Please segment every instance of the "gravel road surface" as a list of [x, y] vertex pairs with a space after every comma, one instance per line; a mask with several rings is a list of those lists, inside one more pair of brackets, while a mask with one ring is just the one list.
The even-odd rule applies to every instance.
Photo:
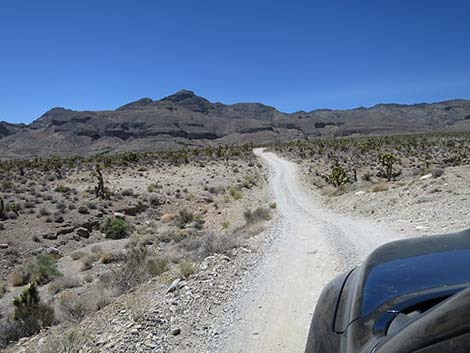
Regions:
[[323, 208], [311, 193], [299, 183], [296, 165], [262, 149], [256, 149], [255, 153], [268, 164], [270, 172], [270, 185], [277, 207], [279, 218], [269, 231], [275, 234], [273, 241], [256, 272], [252, 274], [250, 285], [240, 297], [236, 316], [221, 347], [220, 352], [236, 353], [240, 352], [261, 353], [292, 353], [303, 352], [312, 314], [318, 297], [324, 285], [338, 274], [349, 269], [358, 264], [375, 248], [382, 244], [400, 237], [365, 220], [336, 215]]

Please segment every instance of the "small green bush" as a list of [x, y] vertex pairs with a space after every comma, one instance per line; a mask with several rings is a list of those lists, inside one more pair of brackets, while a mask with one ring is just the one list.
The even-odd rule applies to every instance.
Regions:
[[58, 269], [56, 261], [52, 255], [46, 254], [41, 254], [36, 257], [33, 261], [26, 265], [24, 269], [24, 277], [25, 283], [29, 282], [33, 282], [39, 284], [43, 284], [47, 283], [53, 279], [62, 275]]
[[242, 193], [234, 187], [231, 187], [230, 190], [230, 194], [233, 198], [234, 200], [238, 200], [242, 198]]
[[51, 326], [54, 321], [55, 316], [53, 308], [42, 303], [37, 289], [36, 284], [32, 283], [24, 290], [20, 296], [15, 298], [13, 302], [15, 309], [13, 318], [16, 324], [17, 338], [30, 336], [39, 332], [41, 328]]
[[114, 239], [120, 239], [128, 237], [129, 233], [129, 227], [128, 223], [124, 220], [119, 218], [108, 218], [104, 224], [102, 225], [101, 230], [107, 238]]
[[147, 188], [148, 192], [152, 193], [156, 191], [157, 189], [157, 185], [155, 184], [149, 184]]

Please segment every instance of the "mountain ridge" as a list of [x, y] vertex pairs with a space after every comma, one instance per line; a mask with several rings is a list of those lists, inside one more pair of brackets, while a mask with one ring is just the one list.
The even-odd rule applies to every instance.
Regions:
[[283, 140], [365, 135], [377, 135], [442, 131], [470, 131], [470, 100], [453, 99], [440, 102], [411, 104], [381, 103], [368, 108], [360, 107], [345, 110], [317, 109], [307, 112], [284, 113], [274, 107], [255, 102], [227, 104], [217, 102], [213, 103], [189, 90], [181, 90], [173, 94], [156, 100], [146, 97], [120, 106], [113, 110], [78, 111], [61, 107], [54, 107], [29, 124], [16, 124], [0, 121], [0, 152], [3, 158], [22, 158], [40, 156], [106, 153], [129, 151], [144, 151], [182, 147], [254, 142], [265, 143]]

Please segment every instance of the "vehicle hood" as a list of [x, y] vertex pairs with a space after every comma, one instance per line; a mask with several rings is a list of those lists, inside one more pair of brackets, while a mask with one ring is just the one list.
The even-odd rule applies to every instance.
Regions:
[[409, 294], [439, 287], [447, 287], [470, 283], [470, 229], [463, 232], [445, 235], [437, 235], [397, 241], [386, 244], [378, 248], [370, 255], [362, 266], [359, 272], [360, 280], [356, 283], [359, 287], [356, 305], [356, 317], [363, 317], [368, 315], [385, 303], [395, 298]]

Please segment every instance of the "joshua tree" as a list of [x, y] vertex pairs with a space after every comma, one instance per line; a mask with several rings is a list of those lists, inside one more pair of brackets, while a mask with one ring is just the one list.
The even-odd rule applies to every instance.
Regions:
[[54, 318], [54, 312], [53, 308], [42, 303], [35, 283], [32, 283], [22, 292], [20, 296], [16, 297], [13, 302], [15, 309], [13, 318], [18, 323], [22, 336], [28, 336], [39, 332], [42, 327], [46, 327], [52, 325]]
[[51, 159], [50, 163], [52, 168], [56, 174], [58, 179], [62, 179], [63, 177], [62, 172], [63, 162], [60, 158], [56, 157], [56, 158]]
[[6, 219], [5, 208], [4, 202], [3, 198], [0, 198], [0, 220], [5, 219]]
[[349, 179], [344, 169], [337, 163], [333, 166], [331, 173], [329, 174], [331, 175], [326, 176], [326, 181], [336, 187], [338, 187], [345, 184], [349, 181]]
[[397, 160], [395, 156], [391, 154], [385, 153], [386, 154], [381, 154], [379, 157], [379, 162], [383, 165], [385, 169], [385, 173], [388, 181], [390, 181], [392, 177], [393, 169], [393, 165], [396, 161]]
[[95, 186], [95, 191], [96, 197], [106, 198], [104, 197], [106, 196], [104, 184], [104, 179], [102, 174], [100, 165], [98, 164], [96, 164], [96, 176], [98, 180], [98, 183], [96, 187]]

